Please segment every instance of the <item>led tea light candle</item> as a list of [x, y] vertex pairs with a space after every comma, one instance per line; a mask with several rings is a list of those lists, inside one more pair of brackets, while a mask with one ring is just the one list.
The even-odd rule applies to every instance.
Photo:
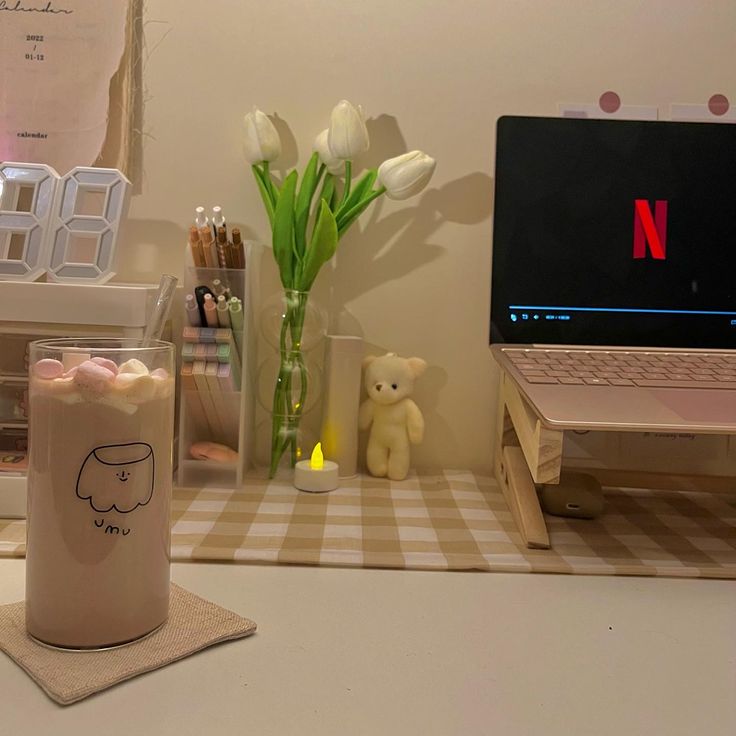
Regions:
[[317, 443], [309, 460], [296, 462], [294, 476], [294, 486], [299, 490], [311, 492], [324, 492], [333, 490], [338, 487], [338, 465], [334, 462], [324, 459], [321, 447], [321, 443]]

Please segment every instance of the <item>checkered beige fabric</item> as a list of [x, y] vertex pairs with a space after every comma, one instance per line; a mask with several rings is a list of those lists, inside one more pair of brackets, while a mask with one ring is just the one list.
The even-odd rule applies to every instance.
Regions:
[[25, 553], [26, 524], [25, 520], [11, 519], [0, 519], [0, 557], [23, 557]]
[[[172, 556], [176, 560], [220, 560], [439, 570], [477, 570], [736, 578], [736, 495], [680, 492], [607, 491], [605, 515], [594, 521], [547, 517], [552, 550], [528, 550], [523, 544], [504, 499], [493, 480], [462, 471], [446, 471], [437, 475], [424, 475], [396, 482], [362, 476], [327, 494], [300, 493], [286, 483], [249, 479], [242, 490], [176, 489], [173, 504]], [[0, 545], [0, 554], [22, 554], [21, 542]], [[18, 535], [13, 522], [8, 532]]]

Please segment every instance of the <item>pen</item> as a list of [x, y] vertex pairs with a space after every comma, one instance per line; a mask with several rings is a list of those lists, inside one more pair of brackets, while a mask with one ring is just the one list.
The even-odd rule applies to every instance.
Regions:
[[208, 219], [204, 212], [204, 207], [199, 206], [195, 208], [195, 224], [198, 229], [209, 226]]
[[233, 256], [233, 246], [231, 241], [228, 241], [225, 248], [226, 266], [229, 270], [235, 267]]
[[200, 326], [200, 318], [199, 309], [194, 295], [188, 294], [185, 298], [185, 309], [187, 318], [189, 325], [197, 327]]
[[218, 327], [218, 319], [216, 309], [216, 303], [212, 294], [210, 293], [205, 293], [203, 297], [203, 307], [205, 315], [206, 323], [208, 327]]
[[231, 328], [231, 323], [228, 302], [225, 296], [222, 294], [217, 297], [216, 307], [218, 323], [221, 328]]
[[244, 248], [239, 228], [233, 228], [232, 232], [234, 255], [233, 259], [235, 268], [245, 268], [245, 263]]
[[218, 262], [220, 268], [227, 268], [226, 254], [227, 240], [225, 227], [219, 226], [217, 232], [217, 244], [216, 246]]
[[242, 355], [243, 321], [242, 302], [236, 297], [232, 297], [229, 302], [229, 314], [234, 337], [238, 351]]
[[213, 279], [212, 284], [212, 289], [215, 296], [218, 297], [223, 294], [227, 300], [231, 297], [229, 287], [224, 284], [220, 279]]
[[226, 224], [225, 219], [220, 206], [214, 206], [213, 210], [212, 222], [215, 235], [216, 237], [221, 227], [226, 229]]
[[196, 267], [201, 267], [205, 265], [203, 258], [203, 253], [201, 249], [201, 243], [199, 233], [196, 226], [192, 225], [189, 230], [189, 238], [188, 240], [191, 251], [193, 265]]
[[199, 231], [202, 242], [202, 246], [204, 251], [204, 256], [207, 268], [217, 268], [217, 261], [214, 241], [210, 227], [201, 227]]
[[200, 285], [195, 288], [194, 292], [196, 299], [200, 316], [200, 326], [206, 326], [207, 322], [204, 310], [204, 298], [207, 293], [213, 296], [211, 290], [206, 285]]

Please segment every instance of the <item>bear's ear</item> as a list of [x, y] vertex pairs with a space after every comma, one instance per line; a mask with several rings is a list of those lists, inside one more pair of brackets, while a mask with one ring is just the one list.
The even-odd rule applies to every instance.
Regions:
[[427, 367], [427, 363], [423, 359], [415, 357], [407, 358], [407, 363], [409, 367], [410, 372], [413, 378], [417, 378], [423, 374]]
[[371, 355], [365, 356], [362, 362], [362, 366], [364, 370], [367, 369], [370, 364], [377, 359], [377, 356]]

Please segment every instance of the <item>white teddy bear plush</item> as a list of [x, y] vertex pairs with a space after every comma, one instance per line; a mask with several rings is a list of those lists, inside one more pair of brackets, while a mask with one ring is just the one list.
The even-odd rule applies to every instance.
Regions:
[[363, 431], [371, 427], [367, 449], [367, 467], [372, 476], [387, 477], [393, 480], [403, 480], [408, 473], [410, 462], [410, 444], [421, 444], [424, 432], [424, 421], [421, 411], [409, 397], [413, 390], [414, 380], [426, 370], [426, 361], [415, 357], [403, 359], [392, 352], [380, 357], [369, 356], [364, 359], [365, 385], [369, 398], [364, 401], [359, 410], [359, 426]]

